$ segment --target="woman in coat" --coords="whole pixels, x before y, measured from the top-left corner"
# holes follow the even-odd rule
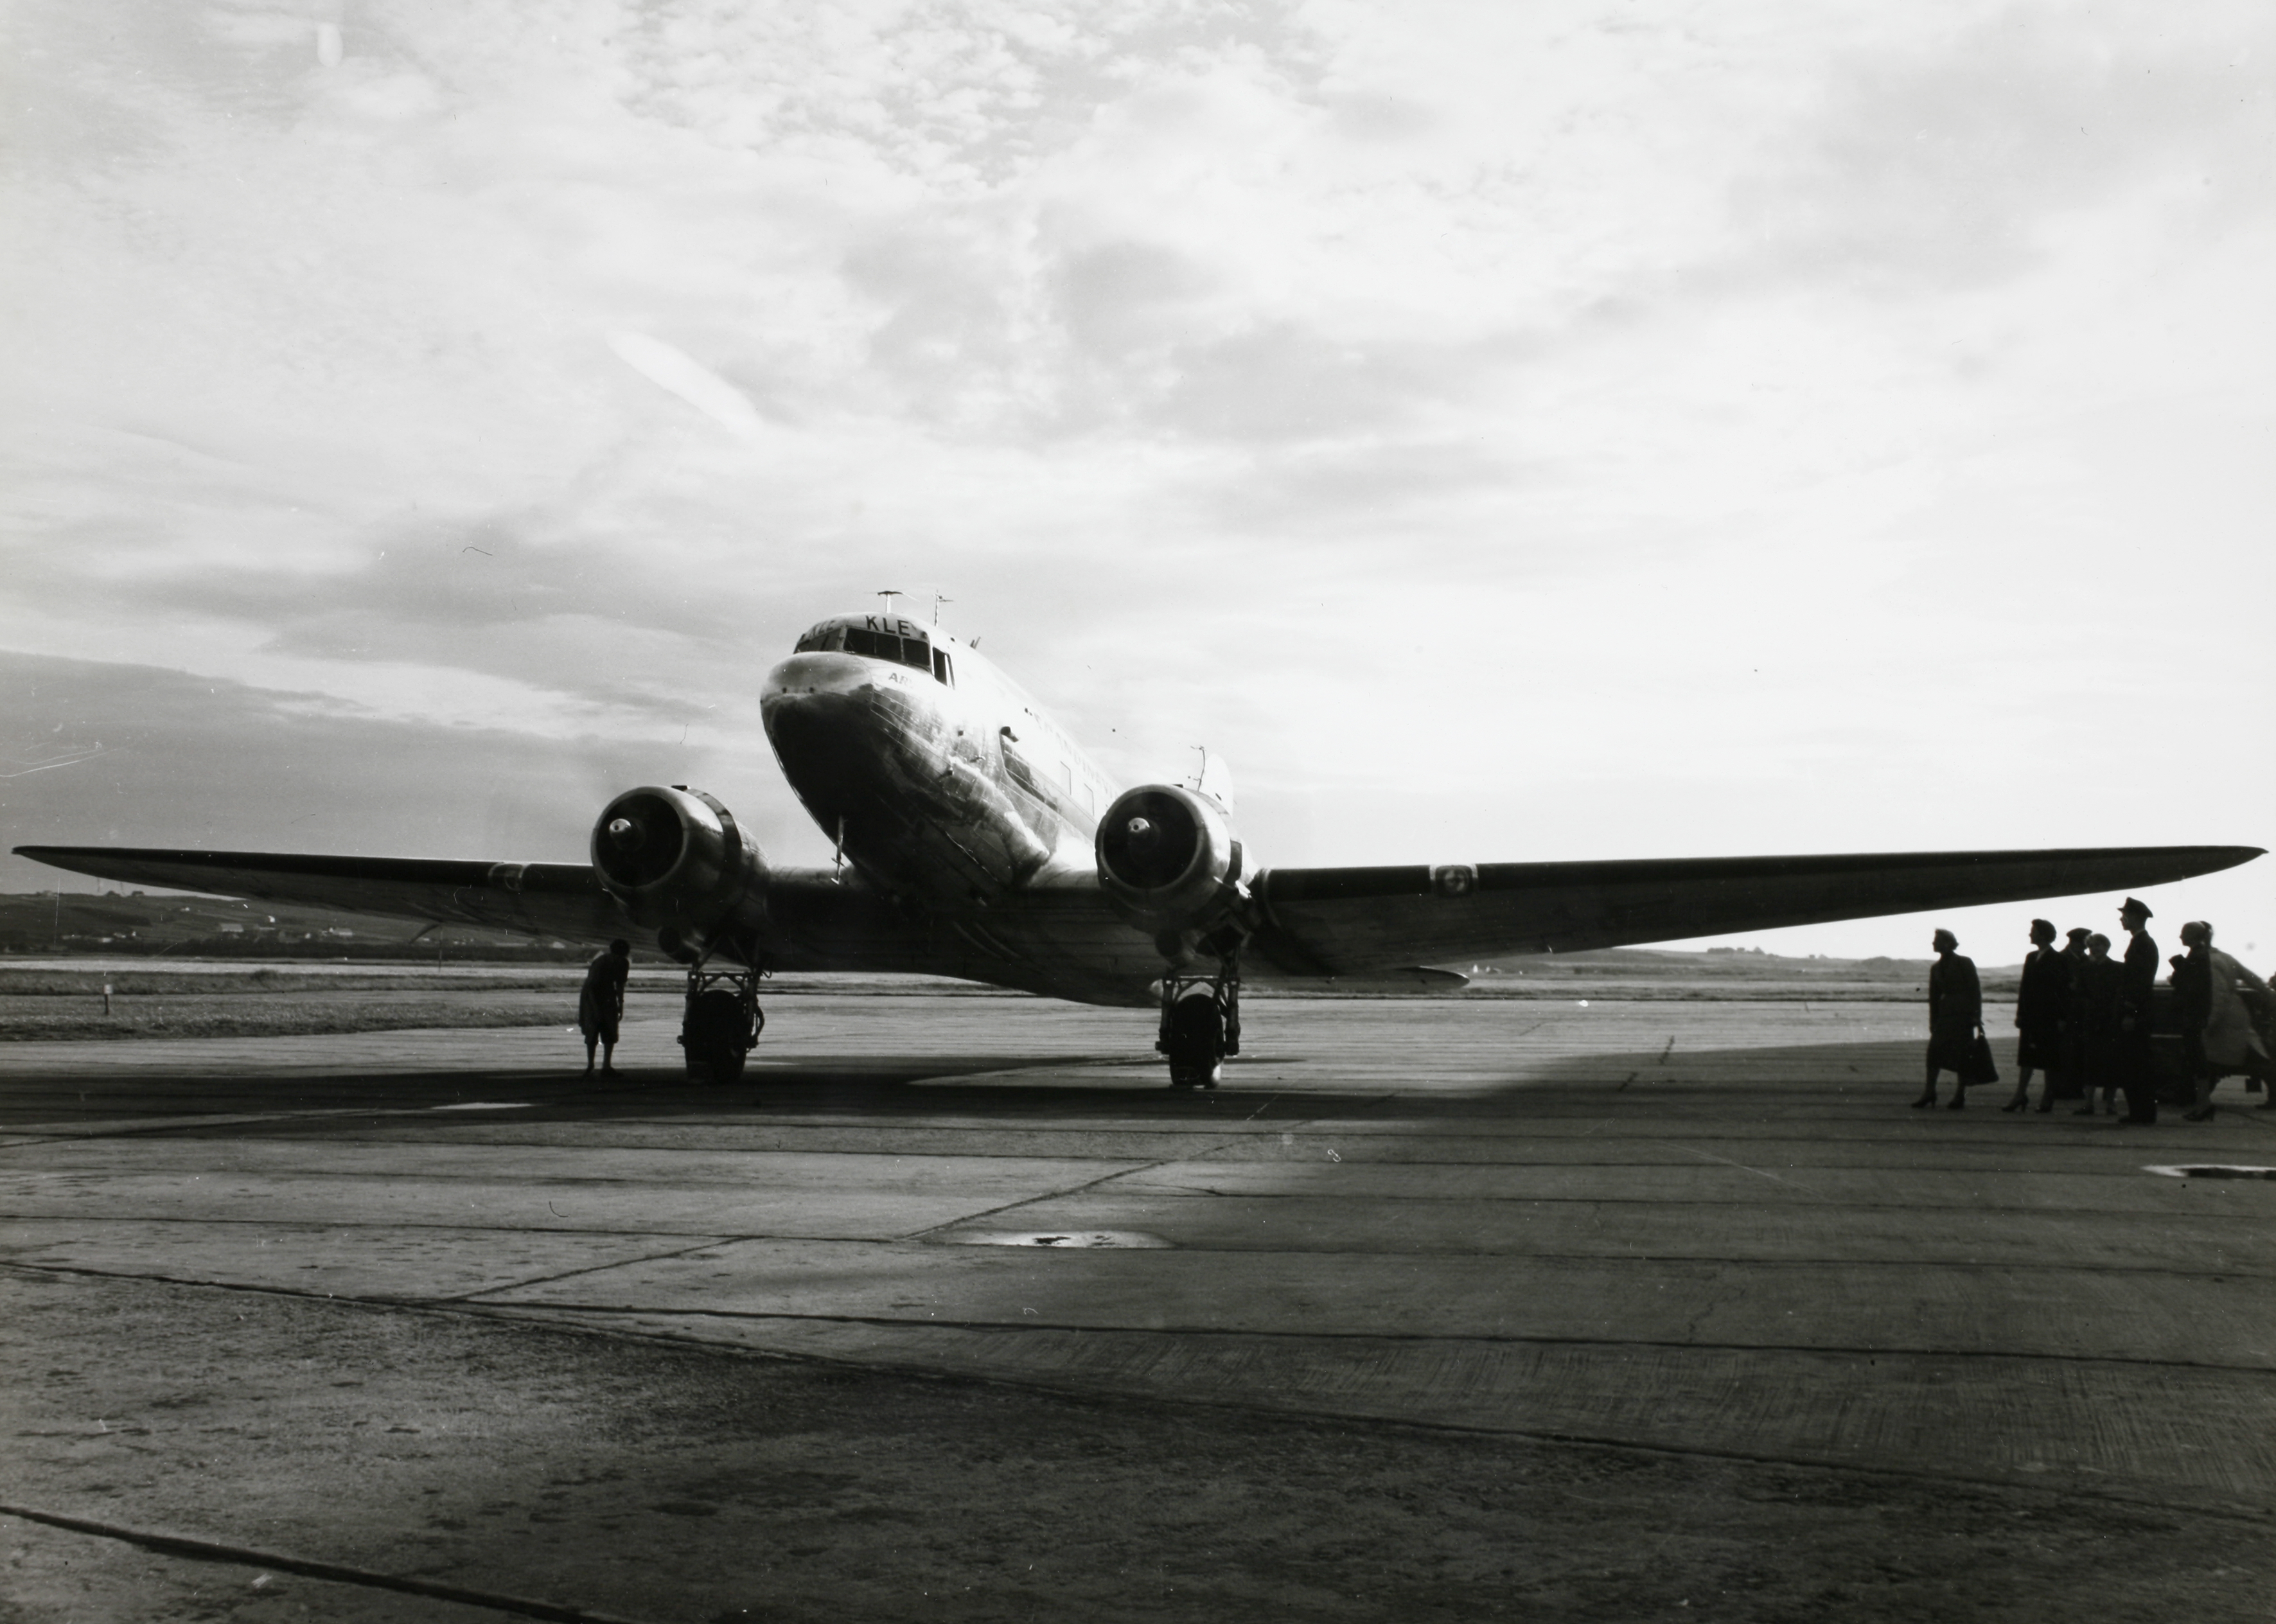
[[[2122,967],[2110,956],[2111,941],[2107,936],[2097,932],[2089,938],[2087,960],[2077,969],[2082,1044],[2080,1075],[2086,1097],[2075,1115],[2095,1115],[2095,1092],[2100,1089],[2103,1113],[2114,1116],[2116,1095],[2120,1077],[2119,1053]]]
[[[2184,1114],[2187,1120],[2204,1120],[2215,1114],[2211,1094],[2219,1077],[2241,1071],[2265,1078],[2270,1059],[2239,990],[2240,984],[2266,994],[2268,984],[2227,953],[2212,946],[2212,926],[2201,921],[2183,924],[2181,938],[2189,950],[2189,961],[2199,977],[2189,1014],[2196,1017],[2192,1059],[2196,1064],[2195,1108]]]
[[[1956,953],[1957,939],[1949,930],[1938,929],[1931,940],[1938,956],[1929,972],[1928,990],[1931,1036],[1926,1059],[1926,1077],[1923,1094],[1913,1103],[1916,1109],[1935,1105],[1938,1072],[1948,1068],[1955,1074],[1955,1089],[1948,1109],[1962,1109],[1974,1043],[1983,1021],[1980,981],[1972,960]]]
[[[2014,1021],[2018,1032],[2018,1079],[2014,1097],[2001,1110],[2010,1112],[2023,1111],[2029,1104],[2029,1084],[2035,1069],[2045,1073],[2039,1112],[2047,1112],[2069,1081],[2060,1074],[2063,1060],[2063,1029],[2069,998],[2072,961],[2055,949],[2056,930],[2051,921],[2033,919],[2029,934],[2033,945],[2022,969]]]

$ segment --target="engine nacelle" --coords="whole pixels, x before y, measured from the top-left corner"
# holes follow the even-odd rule
[[[1226,813],[1213,799],[1179,786],[1156,785],[1131,789],[1117,798],[1100,822],[1095,841],[1099,882],[1111,906],[1132,924],[1158,935],[1208,931],[1226,919],[1242,900],[1243,854]]]
[[[676,959],[693,960],[710,939],[739,915],[755,915],[763,900],[768,866],[760,847],[717,799],[680,786],[642,786],[619,794],[603,809],[594,828],[590,846],[593,864],[602,884],[622,903],[636,923],[657,930],[659,946]]]

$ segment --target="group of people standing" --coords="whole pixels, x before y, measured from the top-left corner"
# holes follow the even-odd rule
[[[2037,1112],[2050,1112],[2058,1100],[2079,1100],[2073,1115],[2093,1116],[2099,1089],[2103,1112],[2115,1116],[2115,1097],[2122,1092],[2128,1107],[2120,1122],[2143,1124],[2157,1120],[2158,1085],[2151,1054],[2151,1009],[2160,952],[2148,929],[2151,909],[2130,897],[2120,907],[2120,922],[2129,939],[2122,960],[2113,960],[2108,937],[2074,928],[2060,950],[2052,922],[2034,919],[2016,1005],[2018,1081],[2004,1112],[2025,1111],[2035,1072],[2044,1075]],[[2267,983],[2212,945],[2212,925],[2190,921],[2180,931],[2188,953],[2171,960],[2178,1021],[2196,1099],[2185,1119],[2202,1121],[2213,1116],[2212,1088],[2220,1076],[2242,1072],[2255,1089],[2276,1078],[2239,988],[2268,993]],[[1938,930],[1928,987],[1931,1028],[1925,1087],[1915,1107],[1934,1106],[1941,1071],[1953,1070],[1956,1082],[1947,1109],[1962,1108],[1969,1082],[1988,1080],[1979,978],[1950,930]],[[2262,1103],[2276,1104],[2276,1087]]]

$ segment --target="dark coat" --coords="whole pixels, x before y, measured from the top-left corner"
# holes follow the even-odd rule
[[[1941,956],[1931,965],[1927,986],[1931,1036],[1969,1038],[1982,1021],[1982,1000],[1979,977],[1972,960],[1954,952]]]
[[[2067,1017],[2074,966],[2068,957],[2052,947],[2041,947],[2028,954],[2021,976],[2014,1022],[2016,1028],[2029,1032],[2052,1035]]]
[[[2120,962],[2107,959],[2088,960],[2079,967],[2077,980],[2080,988],[2082,1081],[2090,1088],[2114,1088],[2118,1081],[2116,1047],[2120,1035],[2120,998],[2124,972]]]
[[[2195,948],[2176,965],[2170,978],[2175,993],[2175,1013],[2184,1034],[2194,1036],[2202,1032],[2212,1013],[2212,997],[2211,960],[2204,948]]]
[[[2124,957],[2119,994],[2120,1021],[2132,1021],[2134,1032],[2147,1038],[2151,1005],[2160,959],[2158,945],[2146,932],[2132,935]]]

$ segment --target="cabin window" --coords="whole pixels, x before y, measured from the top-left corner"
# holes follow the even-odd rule
[[[1006,736],[1002,747],[1002,759],[1007,773],[1016,784],[1032,794],[1037,793],[1037,787],[1028,764],[1022,755],[1013,747],[1008,736],[1009,730],[1005,730]]]

